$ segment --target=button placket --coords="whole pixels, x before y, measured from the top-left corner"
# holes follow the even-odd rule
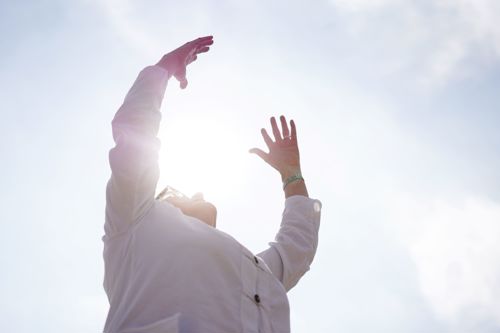
[[[258,264],[258,259],[249,251],[243,250],[241,268],[243,293],[242,297],[242,306],[243,332],[258,332],[261,320],[259,307],[261,299],[260,295],[258,293],[258,286],[259,272],[261,269]]]
[[[257,278],[255,282],[256,283],[255,287],[255,291],[258,292],[259,274],[260,274],[259,271],[260,267],[259,266],[259,261],[257,257],[258,256],[253,256],[253,258],[255,265],[257,268]],[[258,293],[257,292],[254,296],[254,300],[257,305],[260,305],[261,299]]]

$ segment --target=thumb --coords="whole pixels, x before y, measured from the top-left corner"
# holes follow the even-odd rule
[[[187,87],[188,83],[187,79],[185,77],[181,80],[180,81],[180,87],[181,89],[185,89]]]
[[[184,89],[187,87],[188,83],[186,76],[186,67],[182,67],[184,68],[179,69],[175,74],[176,79],[179,81],[181,90],[182,89]]]
[[[257,148],[253,148],[249,150],[249,153],[255,154],[257,155],[266,162],[268,162],[268,154],[261,150],[262,149]]]

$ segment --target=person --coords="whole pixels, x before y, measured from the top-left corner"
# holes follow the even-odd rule
[[[209,49],[213,42],[212,36],[206,36],[189,42],[162,57],[158,63],[142,70],[112,121],[112,130],[115,143],[109,154],[111,173],[106,192],[104,251],[103,255],[105,264],[104,286],[110,305],[104,328],[105,333],[178,332],[190,333],[259,332],[290,332],[289,305],[286,292],[292,288],[309,268],[317,249],[321,205],[319,201],[310,199],[301,173],[295,123],[280,117],[281,130],[275,118],[271,118],[273,140],[264,128],[262,134],[270,152],[255,148],[250,150],[280,172],[284,184],[285,206],[279,231],[267,250],[255,255],[232,237],[216,228],[217,211],[214,205],[205,201],[201,195],[188,198],[169,188],[155,197],[159,171],[158,159],[160,144],[157,135],[161,116],[160,109],[168,81],[173,75],[183,89],[187,87],[186,67]]]

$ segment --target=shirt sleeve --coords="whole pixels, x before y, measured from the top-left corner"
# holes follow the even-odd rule
[[[286,199],[280,229],[275,238],[274,242],[269,243],[270,248],[258,254],[266,263],[275,276],[281,281],[287,291],[290,290],[309,269],[317,249],[321,210],[321,202],[304,196],[293,196]]]
[[[129,226],[142,217],[154,202],[154,197],[159,174],[158,158],[160,143],[157,135],[161,118],[160,109],[169,76],[166,70],[157,66],[150,66],[141,71],[115,116],[112,122],[112,130],[115,147],[110,150],[109,159],[112,174],[107,184],[106,197],[106,214],[105,231],[108,235],[126,230]]]

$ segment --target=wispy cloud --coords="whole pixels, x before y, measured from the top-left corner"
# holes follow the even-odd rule
[[[346,10],[355,11],[363,11],[383,8],[384,7],[404,2],[404,0],[330,0],[334,5]]]
[[[330,0],[335,9],[353,19],[345,21],[354,26],[353,30],[360,34],[365,34],[370,31],[387,45],[387,66],[395,62],[406,68],[414,69],[418,79],[424,85],[434,87],[443,85],[452,80],[476,75],[478,69],[482,69],[484,65],[500,59],[500,27],[496,22],[500,14],[500,2],[493,0],[440,0],[436,1],[378,0],[373,1],[363,0]],[[397,47],[404,43],[403,51]]]
[[[163,51],[158,45],[162,45],[153,38],[152,34],[148,33],[141,23],[142,22],[136,20],[136,10],[133,5],[133,3],[127,0],[105,0],[101,1],[95,1],[95,5],[99,8],[106,17],[110,25],[115,31],[125,42],[144,53],[146,56],[156,56]]]
[[[454,328],[464,332],[483,331],[482,327],[500,327],[500,288],[498,284],[500,280],[500,250],[498,246],[500,242],[500,204],[485,198],[477,197],[464,198],[460,203],[447,200],[418,200],[400,193],[391,199],[390,209],[394,213],[393,220],[409,249],[416,266],[421,289],[437,316]]]

